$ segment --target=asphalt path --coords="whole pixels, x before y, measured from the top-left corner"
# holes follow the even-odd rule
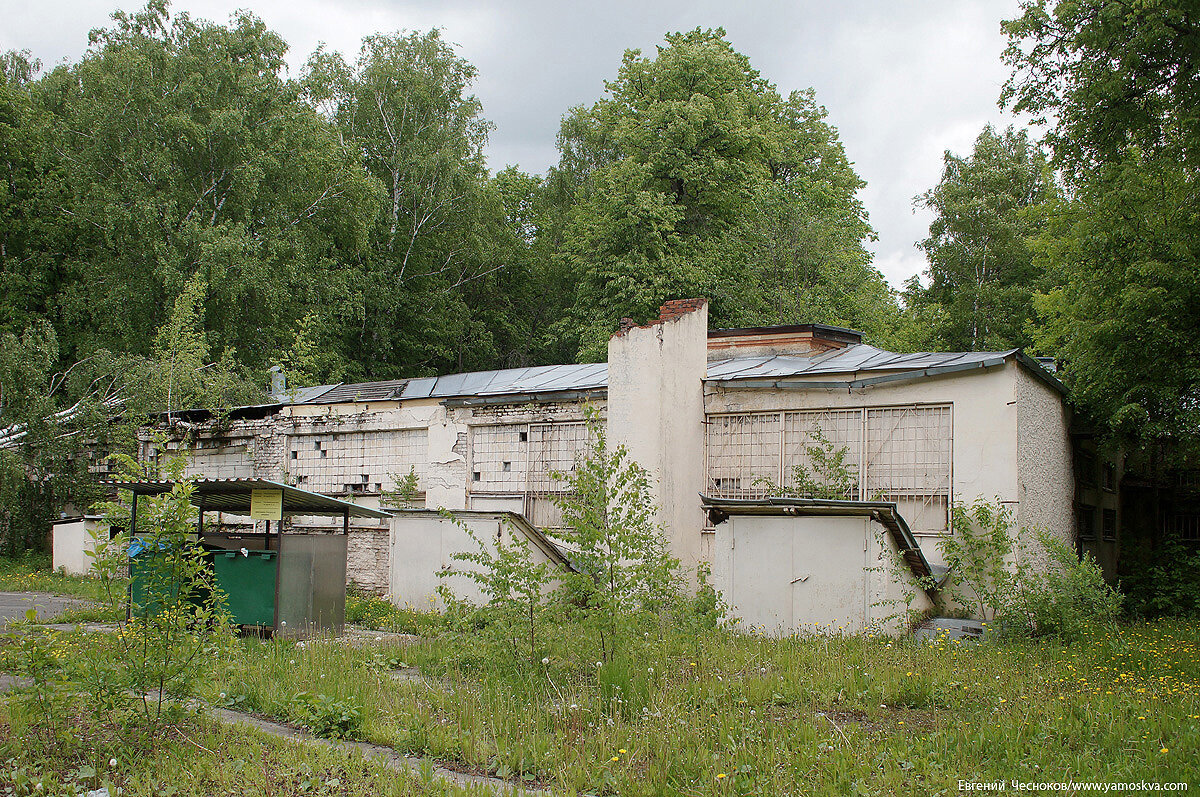
[[[67,608],[83,602],[77,599],[56,596],[39,592],[0,592],[0,629],[11,622],[25,619],[26,612],[31,608],[36,609],[40,620],[54,617]]]

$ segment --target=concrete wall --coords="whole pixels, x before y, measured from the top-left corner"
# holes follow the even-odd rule
[[[704,414],[703,381],[707,368],[707,305],[702,299],[664,304],[662,319],[644,327],[625,327],[608,342],[608,431],[611,445],[625,444],[632,458],[650,472],[658,510],[657,519],[665,529],[670,553],[679,559],[685,571],[692,574],[702,558],[701,532],[704,522],[698,495],[704,488]]]
[[[465,576],[439,577],[438,573],[447,569],[465,570],[477,568],[471,563],[456,561],[452,558],[454,553],[479,551],[479,546],[459,524],[431,512],[400,512],[392,519],[390,596],[393,604],[424,610],[444,608],[444,603],[436,590],[444,583],[457,598],[476,604],[486,603],[487,599],[474,581]],[[479,540],[494,546],[496,539],[510,545],[514,539],[523,540],[528,544],[534,562],[553,562],[542,548],[504,513],[462,512],[456,516]]]
[[[51,531],[52,541],[52,565],[55,570],[61,569],[69,575],[86,575],[92,571],[93,560],[86,553],[95,549],[93,534],[103,523],[99,518],[89,517],[53,523]]]
[[[1075,549],[1074,494],[1075,490],[1072,466],[1072,446],[1069,433],[1069,417],[1059,393],[1023,369],[1014,367],[1018,407],[1017,453],[1019,496],[1016,518],[1018,527],[1027,530],[1044,529],[1071,549]],[[1030,541],[1027,564],[1040,569],[1047,564],[1044,551]],[[1116,496],[1114,491],[1112,497],[1115,508]]]
[[[881,525],[866,517],[809,517],[734,515],[715,527],[713,584],[730,607],[737,629],[767,635],[786,635],[809,632],[854,633],[870,630],[894,632],[903,629],[908,609],[924,610],[932,605],[907,568],[897,567],[893,560],[897,546]]]

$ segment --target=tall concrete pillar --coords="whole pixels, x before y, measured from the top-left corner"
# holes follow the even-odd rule
[[[669,301],[660,309],[660,318],[642,327],[624,319],[620,330],[610,339],[608,349],[607,427],[611,445],[624,444],[633,459],[650,471],[658,511],[657,520],[663,526],[671,554],[679,559],[686,572],[693,573],[701,557],[701,531],[704,523],[698,495],[704,488],[704,420],[703,381],[706,375],[708,318],[707,303],[703,298]]]

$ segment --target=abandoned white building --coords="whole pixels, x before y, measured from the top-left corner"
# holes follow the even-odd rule
[[[820,564],[820,550],[797,541],[785,568],[780,551],[759,550],[770,562],[733,555],[731,524],[712,524],[722,513],[705,513],[702,496],[719,501],[766,498],[789,481],[795,465],[810,467],[807,450],[818,432],[846,455],[853,482],[844,499],[891,503],[932,567],[941,562],[937,540],[948,532],[951,502],[999,499],[1013,507],[1020,526],[1045,528],[1065,540],[1074,541],[1072,453],[1062,386],[1053,375],[1017,350],[1000,352],[893,354],[863,343],[860,332],[815,324],[751,329],[709,330],[704,299],[665,303],[660,318],[642,327],[626,321],[610,341],[607,363],[550,366],[359,384],[331,385],[278,394],[276,403],[241,410],[219,428],[195,415],[192,470],[207,477],[265,477],[374,506],[412,473],[416,491],[408,497],[416,507],[520,513],[535,527],[554,527],[560,520],[553,498],[566,488],[550,474],[569,470],[587,443],[584,405],[597,407],[613,442],[623,444],[652,475],[659,516],[672,552],[690,570],[707,561],[732,604],[756,599],[742,587],[760,577],[781,581],[770,589],[787,590]],[[433,572],[448,563],[449,549],[426,546],[418,554],[386,523],[363,522],[352,529],[348,576],[364,588],[417,604],[428,596],[395,594],[407,581],[390,575],[398,567]],[[773,616],[784,629],[810,621],[802,606]]]

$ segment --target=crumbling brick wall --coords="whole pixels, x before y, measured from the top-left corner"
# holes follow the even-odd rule
[[[352,527],[349,533],[347,548],[347,583],[355,585],[368,594],[379,596],[386,594],[389,589],[389,548],[390,536],[387,528],[360,528]]]

